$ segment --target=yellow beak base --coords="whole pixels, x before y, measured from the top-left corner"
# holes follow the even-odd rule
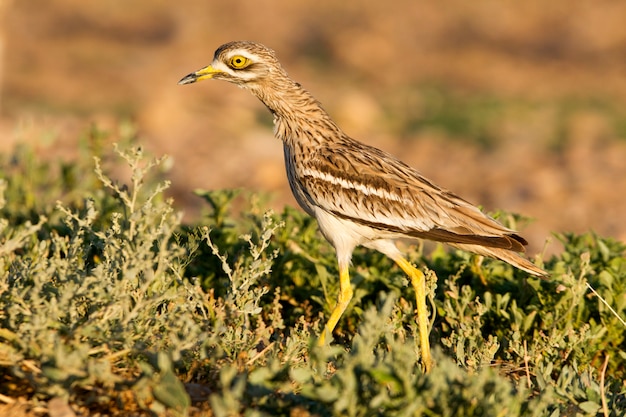
[[[215,69],[210,65],[203,68],[182,78],[178,83],[180,85],[191,84],[205,79],[209,79],[213,77],[217,73],[222,71]]]

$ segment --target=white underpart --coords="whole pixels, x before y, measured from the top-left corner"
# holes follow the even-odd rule
[[[320,230],[326,239],[332,244],[336,251],[338,260],[340,267],[347,267],[350,263],[352,253],[354,248],[370,240],[375,239],[376,234],[371,228],[357,224],[347,220],[341,219],[319,207],[315,207],[314,211]]]
[[[395,245],[393,241],[401,236],[394,233],[386,236],[368,226],[358,224],[348,220],[339,218],[319,207],[314,208],[314,215],[318,222],[320,230],[326,239],[332,244],[336,251],[338,261],[340,266],[348,267],[350,263],[353,250],[358,246],[362,245],[368,248],[376,250],[395,260],[402,258],[402,255]]]

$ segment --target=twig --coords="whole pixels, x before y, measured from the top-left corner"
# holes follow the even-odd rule
[[[600,389],[602,405],[603,413],[605,417],[609,417],[609,412],[606,399],[605,392],[605,376],[609,361],[609,357],[608,353],[605,357],[605,359],[601,373],[600,384]]]
[[[248,366],[255,362],[258,358],[265,354],[275,343],[276,342],[271,342],[271,343],[249,360],[246,364]]]
[[[523,344],[524,350],[524,359],[525,369],[527,380],[528,388],[531,389],[532,387],[529,369],[529,358],[527,350],[527,342],[525,339]]]
[[[588,282],[586,282],[586,286],[593,292],[593,294],[597,296],[602,302],[618,319],[626,328],[626,320],[623,319],[607,302]]]
[[[2,394],[0,394],[0,402],[2,402],[6,404],[11,404],[15,403],[16,400],[10,397],[6,396]]]

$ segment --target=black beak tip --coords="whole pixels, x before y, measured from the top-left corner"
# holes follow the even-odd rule
[[[178,85],[182,85],[189,84],[193,83],[197,81],[197,76],[193,73],[191,73],[182,78],[178,83]]]

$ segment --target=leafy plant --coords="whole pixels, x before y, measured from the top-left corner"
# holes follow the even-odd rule
[[[557,257],[545,261],[550,279],[530,278],[499,262],[475,258],[437,246],[428,253],[420,246],[407,248],[408,256],[427,271],[435,368],[427,375],[420,368],[412,290],[402,272],[383,256],[361,249],[354,254],[352,272],[356,296],[338,327],[332,347],[320,348],[314,344],[339,289],[334,251],[320,236],[313,219],[290,207],[280,213],[264,212],[256,200],[239,191],[197,191],[208,203],[206,216],[196,224],[183,225],[172,201],[163,195],[169,184],[156,179],[162,159],[147,158],[140,148],[115,149],[115,157],[96,158],[89,173],[81,173],[84,161],[68,170],[93,179],[63,202],[53,202],[46,188],[62,181],[30,159],[26,168],[0,161],[0,380],[1,398],[25,397],[30,405],[44,406],[50,398],[60,398],[84,414],[103,412],[120,415],[343,415],[354,416],[389,415],[498,416],[623,415],[626,405],[626,350],[624,335],[626,269],[624,244],[591,234],[558,236],[566,249]],[[108,172],[120,160],[130,173],[125,181],[115,180]],[[12,203],[12,195],[39,193],[30,207]],[[16,170],[32,173],[30,185],[7,174]]]

